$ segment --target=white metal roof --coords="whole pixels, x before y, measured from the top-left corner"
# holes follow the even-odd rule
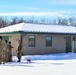
[[[0,33],[4,33],[9,32],[7,33],[12,32],[20,31],[27,32],[36,32],[41,33],[39,32],[46,33],[59,33],[63,34],[61,33],[72,34],[76,34],[76,27],[71,26],[67,26],[63,25],[65,26],[57,25],[51,25],[37,24],[23,23],[19,23],[21,24],[17,24],[9,26],[2,28],[0,28]]]

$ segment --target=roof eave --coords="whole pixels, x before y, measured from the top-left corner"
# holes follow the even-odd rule
[[[21,31],[20,33],[22,33],[26,34],[24,33],[29,34],[51,34],[62,35],[76,35],[76,33],[64,33],[52,32],[25,32]]]
[[[0,34],[49,34],[62,35],[76,35],[76,33],[64,33],[52,32],[35,32],[27,31],[29,32],[19,31],[14,31],[12,32],[0,32]]]

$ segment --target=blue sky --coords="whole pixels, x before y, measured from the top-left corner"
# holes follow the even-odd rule
[[[42,18],[56,18],[60,17],[63,18],[76,17],[76,0],[1,0],[0,3],[0,16],[5,16],[3,17],[7,16],[5,17],[12,17],[10,16],[14,17],[13,16],[23,17],[27,17]]]

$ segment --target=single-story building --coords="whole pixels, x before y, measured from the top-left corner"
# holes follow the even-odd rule
[[[22,42],[23,47],[22,50],[24,55],[31,55],[46,54],[59,53],[72,52],[76,52],[76,27],[63,25],[51,25],[37,24],[23,23],[19,23],[21,24],[17,24],[9,26],[2,28],[0,28],[0,36],[3,36],[3,39],[6,40],[11,41],[14,48],[14,54],[12,55],[16,55],[16,53],[18,42],[20,39]]]

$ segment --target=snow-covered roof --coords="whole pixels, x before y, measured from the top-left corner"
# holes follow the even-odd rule
[[[4,33],[15,32],[21,31],[24,32],[32,32],[45,33],[53,33],[66,34],[76,34],[76,27],[70,26],[63,25],[65,26],[57,25],[51,25],[37,24],[23,23],[19,23],[21,24],[17,24],[9,26],[2,28],[0,28],[0,33]]]

